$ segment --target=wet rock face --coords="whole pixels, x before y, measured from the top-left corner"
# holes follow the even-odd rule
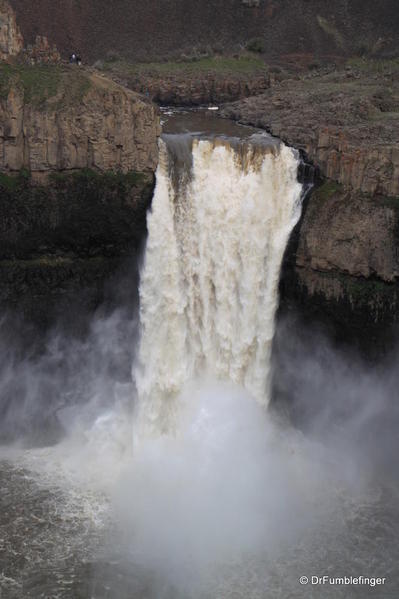
[[[104,171],[114,169],[126,172],[133,170],[140,171],[154,171],[157,163],[157,138],[160,132],[159,121],[154,106],[137,95],[98,75],[83,76],[73,66],[58,70],[55,66],[53,72],[56,87],[52,97],[25,97],[34,92],[24,89],[24,85],[14,85],[9,89],[7,97],[0,101],[0,171],[13,172],[24,168],[39,176],[58,171],[92,168]],[[75,85],[74,96],[70,98],[71,90]],[[41,77],[39,70],[36,76]]]
[[[6,0],[0,0],[0,60],[6,60],[8,57],[18,55],[23,48],[23,37],[16,22],[16,17],[14,11]]]

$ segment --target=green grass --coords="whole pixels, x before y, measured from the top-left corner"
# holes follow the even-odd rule
[[[18,181],[18,177],[15,175],[8,175],[4,173],[0,173],[0,188],[6,189],[8,191],[15,191],[18,187],[19,182]]]
[[[59,88],[61,77],[61,68],[55,65],[43,66],[19,66],[7,64],[2,64],[0,67],[0,96],[4,98],[8,95],[10,88],[13,83],[21,85],[23,89],[26,102],[36,104],[41,104],[46,100],[56,95]]]
[[[30,172],[25,169],[20,169],[22,170],[18,173],[10,175],[0,172],[0,187],[7,190],[11,192],[15,191],[30,180]]]
[[[6,99],[12,85],[21,86],[23,90],[25,102],[37,108],[48,108],[59,109],[64,105],[81,101],[89,89],[91,84],[90,79],[83,70],[55,65],[20,65],[0,64],[0,98]]]
[[[262,59],[255,56],[244,55],[238,58],[228,57],[207,57],[197,59],[190,61],[172,62],[130,63],[123,61],[119,61],[105,62],[104,69],[127,75],[135,75],[148,74],[161,75],[185,73],[206,72],[237,73],[250,73],[266,69],[266,66]]]

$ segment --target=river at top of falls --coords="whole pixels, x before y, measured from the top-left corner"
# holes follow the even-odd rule
[[[186,132],[187,116],[183,115],[166,128],[178,132],[165,134],[160,142],[160,158],[152,207],[148,217],[148,237],[140,288],[140,311],[141,339],[138,366],[135,371],[141,414],[154,433],[174,429],[178,407],[176,399],[187,384],[198,379],[216,379],[233,383],[243,388],[262,405],[268,404],[270,381],[270,360],[276,310],[278,303],[278,284],[282,260],[289,236],[300,215],[302,185],[297,180],[299,158],[297,152],[267,135],[223,121],[194,115],[195,134]],[[206,135],[200,131],[205,121]],[[214,131],[209,134],[209,122]]]

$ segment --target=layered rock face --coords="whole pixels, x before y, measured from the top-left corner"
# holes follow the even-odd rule
[[[372,74],[369,78],[354,68],[343,72],[332,72],[317,78],[311,76],[298,80],[287,80],[275,85],[258,97],[245,99],[239,103],[227,106],[223,111],[223,115],[266,129],[289,144],[304,151],[308,159],[319,167],[324,176],[357,190],[371,194],[399,195],[399,116],[399,89],[399,73],[391,71],[388,66],[386,74]]]
[[[387,283],[395,282],[399,277],[398,219],[399,201],[384,199],[377,200],[362,194],[340,188],[327,183],[314,193],[313,201],[310,202],[306,210],[296,255],[296,263],[298,267],[329,273],[336,271],[363,278],[377,278]]]
[[[123,80],[133,90],[148,95],[155,103],[166,105],[178,105],[198,106],[210,104],[219,104],[257,95],[265,91],[269,86],[269,77],[267,73],[247,75],[219,74],[209,73],[184,75],[171,74],[154,76],[147,75]]]
[[[116,273],[124,261],[137,258],[146,229],[146,213],[152,197],[157,156],[157,140],[160,130],[158,111],[150,102],[102,77],[77,67],[41,66],[34,67],[3,65],[0,95],[0,238],[0,309],[16,311],[41,327],[52,325],[58,316],[64,316],[72,327],[88,312],[92,312],[104,299],[104,285],[109,278]]]
[[[23,48],[23,37],[17,24],[15,14],[9,3],[4,0],[0,0],[0,60],[5,60],[10,56],[14,56],[19,54]]]
[[[256,98],[250,98],[226,107],[223,114],[249,124],[263,127],[289,144],[301,149],[326,180],[322,186],[315,190],[305,204],[302,220],[296,230],[287,253],[281,286],[283,307],[298,308],[312,320],[316,315],[332,328],[332,333],[339,337],[376,345],[381,341],[388,346],[395,337],[394,327],[399,321],[399,75],[395,64],[387,64],[376,72],[366,73],[354,68],[282,82]]]
[[[36,91],[24,88],[24,73],[16,71],[15,79],[4,99],[0,101],[0,170],[10,172],[28,169],[35,176],[52,172],[88,168],[104,170],[116,169],[126,172],[131,170],[142,171],[154,171],[157,161],[157,138],[159,130],[155,108],[135,94],[95,74],[82,75],[77,68],[67,68],[48,71],[37,71],[38,86],[44,85],[41,78],[51,74],[53,81],[48,81],[48,86],[55,86],[51,97],[46,97],[46,88],[43,97],[26,97]]]

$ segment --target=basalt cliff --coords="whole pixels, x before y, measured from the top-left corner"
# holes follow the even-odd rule
[[[381,336],[389,346],[389,339],[394,338],[399,312],[399,71],[397,62],[378,62],[358,60],[345,68],[315,73],[278,83],[256,98],[251,98],[226,106],[223,111],[224,116],[262,127],[302,151],[303,159],[316,168],[316,187],[305,202],[303,216],[293,236],[287,252],[281,287],[283,308],[301,307],[302,312],[313,318],[317,315],[334,329],[335,334],[346,339],[353,337],[365,343],[378,343]]]
[[[103,300],[104,284],[133,253],[138,251],[146,229],[146,211],[151,201],[157,157],[157,138],[160,132],[157,109],[146,99],[89,70],[60,64],[52,65],[33,65],[3,63],[0,67],[0,280],[0,304],[3,309],[16,310],[41,325],[55,321],[56,312],[71,315],[72,306],[80,304],[74,314],[95,309]]]
[[[41,1],[27,7],[25,0],[11,0],[11,6],[3,0],[0,4],[0,51],[9,61],[0,65],[0,151],[2,230],[0,245],[0,267],[4,284],[0,291],[0,304],[33,308],[27,289],[39,289],[34,311],[42,305],[44,318],[60,298],[69,298],[84,282],[98,291],[88,294],[93,305],[98,305],[99,289],[132,247],[138,248],[145,232],[145,212],[150,203],[157,157],[158,115],[152,102],[193,106],[228,102],[221,110],[223,116],[265,129],[302,152],[308,184],[313,172],[313,191],[305,200],[303,214],[287,248],[281,283],[282,312],[298,311],[312,322],[317,315],[339,338],[389,344],[399,317],[399,115],[398,10],[395,2],[339,1],[330,7],[318,0],[297,0],[293,2],[220,0],[205,3],[178,1],[167,10],[157,0],[114,3],[104,2],[69,3]],[[61,62],[74,49],[97,66],[81,69]],[[22,33],[29,45],[23,50]]]

